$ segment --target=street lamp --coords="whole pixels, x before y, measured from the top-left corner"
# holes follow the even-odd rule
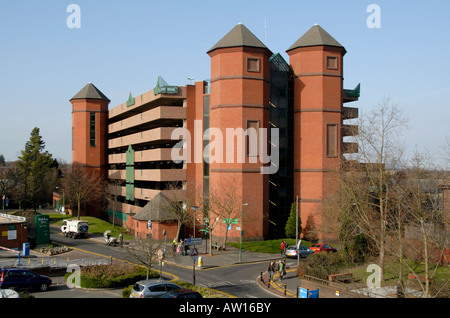
[[[239,256],[239,262],[241,262],[242,258],[242,238],[243,228],[242,211],[243,210],[242,207],[244,206],[248,206],[248,203],[245,203],[241,205],[240,210],[240,239]]]
[[[196,218],[195,220],[195,215],[196,211],[200,208],[197,206],[191,206],[191,210],[192,210],[194,214],[193,221],[193,227],[194,231],[193,235],[194,239],[196,234],[195,228]]]

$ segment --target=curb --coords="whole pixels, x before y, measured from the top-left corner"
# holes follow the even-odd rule
[[[294,294],[286,288],[285,287],[285,283],[282,285],[279,284],[283,281],[277,280],[277,278],[279,275],[278,273],[274,274],[273,280],[270,284],[267,284],[269,280],[269,276],[268,272],[264,272],[262,276],[262,281],[261,279],[261,275],[259,275],[257,279],[257,283],[263,288],[273,294],[280,297],[289,298],[296,298],[296,295]],[[295,269],[290,268],[286,268],[286,271],[289,272],[295,270]]]

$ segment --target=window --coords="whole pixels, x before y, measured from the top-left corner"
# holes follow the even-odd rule
[[[90,147],[95,147],[96,145],[96,128],[95,113],[90,113]]]
[[[247,71],[250,72],[260,72],[260,59],[256,58],[247,58]]]
[[[247,152],[247,156],[252,157],[256,157],[258,154],[258,134],[259,122],[257,121],[247,121],[247,134],[246,138],[247,138],[246,146]]]
[[[327,147],[326,151],[327,157],[337,157],[338,155],[338,137],[337,124],[328,124],[327,126],[327,130],[326,134],[327,138],[327,142],[326,147]]]
[[[327,69],[331,69],[336,70],[338,69],[338,58],[333,56],[327,56]]]

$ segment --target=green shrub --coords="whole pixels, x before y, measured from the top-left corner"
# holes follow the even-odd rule
[[[84,267],[81,270],[80,283],[82,288],[111,288],[129,286],[127,285],[133,284],[137,281],[146,279],[147,274],[147,270],[142,267],[131,265],[120,264],[118,265],[99,265]],[[159,278],[159,273],[150,270],[149,278]],[[66,274],[66,279],[70,274],[71,273]]]
[[[130,285],[126,287],[122,290],[122,298],[129,298],[131,294],[131,292],[133,285]]]
[[[347,255],[342,250],[337,252],[323,252],[315,253],[311,255],[307,258],[305,262],[300,265],[298,270],[299,274],[303,275],[307,275],[322,279],[327,280],[329,275],[339,273],[343,269],[349,264]]]

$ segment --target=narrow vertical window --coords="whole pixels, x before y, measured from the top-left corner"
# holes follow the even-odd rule
[[[258,136],[259,122],[257,121],[247,121],[247,146],[247,156],[251,157],[255,157],[258,156],[258,141],[259,143]]]
[[[326,143],[327,150],[326,148],[327,157],[337,157],[338,155],[338,135],[337,124],[328,124],[327,127],[327,145]]]
[[[96,126],[95,113],[90,113],[90,147],[95,147],[96,145]]]

